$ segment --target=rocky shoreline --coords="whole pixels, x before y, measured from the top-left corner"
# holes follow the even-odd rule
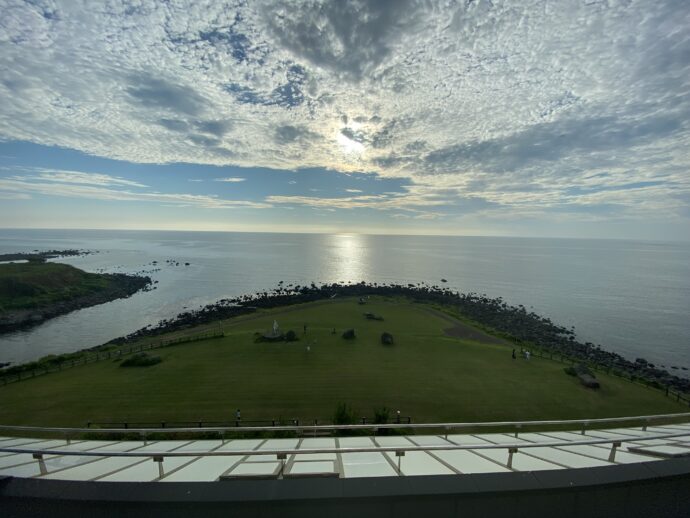
[[[659,388],[667,387],[680,392],[690,393],[690,380],[671,374],[666,370],[641,358],[631,361],[618,354],[604,350],[600,345],[576,340],[574,330],[557,325],[549,319],[530,312],[523,305],[511,306],[501,298],[494,298],[474,293],[464,294],[434,285],[414,284],[332,284],[302,286],[298,285],[286,285],[282,282],[273,290],[219,301],[196,311],[185,312],[172,319],[160,321],[156,326],[148,326],[124,337],[113,340],[109,343],[122,344],[140,338],[192,327],[201,324],[251,313],[260,308],[266,309],[339,297],[375,295],[388,296],[403,296],[419,302],[438,304],[452,307],[465,317],[496,332],[520,346],[535,347],[607,369],[629,378],[637,378]]]

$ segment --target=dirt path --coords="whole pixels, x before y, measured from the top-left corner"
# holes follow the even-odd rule
[[[488,334],[440,311],[432,308],[424,308],[425,311],[454,325],[443,330],[446,335],[451,337],[475,341],[483,343],[509,345],[509,343],[505,340]]]

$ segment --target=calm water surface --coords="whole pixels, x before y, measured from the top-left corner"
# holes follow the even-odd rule
[[[149,263],[157,259],[160,270],[151,274],[159,289],[75,312],[47,322],[31,330],[0,337],[0,361],[24,362],[48,355],[95,346],[190,308],[196,308],[223,298],[273,288],[280,281],[299,284],[314,282],[426,282],[439,285],[441,277],[448,280],[447,286],[463,292],[476,292],[502,297],[512,304],[523,304],[565,326],[575,326],[579,340],[595,342],[632,360],[639,356],[666,367],[690,365],[690,244],[592,240],[462,237],[373,236],[350,234],[280,234],[110,231],[0,230],[0,253],[53,249],[80,248],[100,251],[96,254],[60,260],[88,271],[134,272],[156,268]],[[182,266],[169,266],[165,259],[179,260]]]

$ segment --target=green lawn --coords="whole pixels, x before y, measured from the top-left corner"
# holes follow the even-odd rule
[[[240,408],[244,419],[330,419],[338,402],[348,402],[360,415],[373,416],[374,407],[385,406],[411,416],[414,422],[590,418],[680,412],[685,408],[653,390],[613,377],[598,375],[603,387],[597,391],[586,389],[575,378],[565,375],[562,364],[545,359],[511,360],[511,346],[466,341],[446,336],[442,330],[453,325],[429,311],[427,306],[402,301],[373,299],[363,307],[351,298],[285,308],[223,323],[226,337],[169,347],[152,352],[164,358],[161,364],[144,368],[120,368],[117,362],[105,361],[0,387],[0,424],[80,426],[89,421],[120,421],[233,420],[235,409]],[[254,343],[254,331],[270,329],[275,317],[283,330],[294,329],[302,340],[292,343]],[[397,345],[385,348],[378,340],[383,330],[393,333]],[[339,336],[343,328],[354,327],[358,337],[350,343]],[[384,322],[366,320],[362,314],[366,311],[383,315]],[[301,328],[307,323],[309,332],[304,336]],[[305,348],[315,340],[309,353]]]

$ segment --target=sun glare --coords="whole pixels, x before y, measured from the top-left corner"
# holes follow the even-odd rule
[[[336,139],[342,150],[344,154],[352,156],[359,156],[363,154],[365,150],[365,146],[361,143],[351,139],[344,135],[340,132],[337,133]]]

